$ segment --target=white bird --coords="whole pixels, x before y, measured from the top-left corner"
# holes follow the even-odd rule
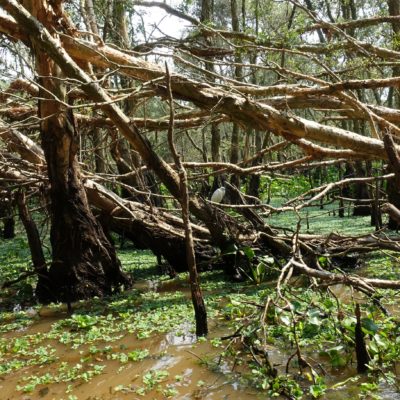
[[[20,304],[18,304],[14,306],[13,311],[15,313],[21,312],[22,310],[22,308]]]
[[[221,203],[222,200],[225,194],[226,190],[226,188],[225,187],[221,187],[214,191],[214,192],[211,197],[211,200],[212,202]]]

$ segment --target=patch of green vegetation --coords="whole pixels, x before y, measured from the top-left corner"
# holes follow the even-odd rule
[[[160,278],[160,272],[157,263],[156,258],[153,253],[149,250],[138,250],[129,246],[130,245],[125,245],[120,249],[118,251],[118,256],[124,269],[127,273],[131,273],[134,277],[136,281],[145,278],[150,280],[153,276],[156,280]]]
[[[238,363],[248,364],[248,372],[242,375],[243,383],[267,392],[271,396],[283,395],[288,397],[299,399],[306,395],[316,398],[325,394],[333,378],[323,376],[327,368],[344,372],[354,360],[356,319],[354,315],[354,303],[341,301],[330,292],[284,286],[280,295],[267,290],[250,298],[238,296],[231,297],[225,307],[224,317],[234,326],[234,330],[241,333],[240,338],[232,341],[224,350],[223,355],[225,362],[234,367]],[[392,372],[394,364],[400,360],[400,348],[399,344],[400,322],[396,317],[385,316],[379,306],[363,301],[362,306],[362,330],[371,359],[369,365],[371,382],[365,390],[379,383],[382,376],[395,379]],[[274,369],[274,356],[270,359],[269,351],[262,350],[271,347],[286,352],[286,372]],[[301,378],[309,376],[309,382]],[[297,374],[299,370],[303,371],[302,375]],[[216,345],[225,347],[217,341]],[[320,365],[324,365],[321,373]]]
[[[267,223],[273,226],[284,228],[292,231],[296,230],[299,215],[301,219],[301,233],[326,234],[333,232],[355,236],[373,232],[376,228],[371,226],[369,216],[366,217],[352,216],[352,209],[346,208],[344,218],[338,217],[338,203],[325,204],[322,210],[319,205],[308,206],[299,211],[298,215],[293,211],[287,211],[273,214],[267,219]],[[282,198],[274,198],[271,204],[275,207],[281,207],[285,200]]]
[[[311,188],[311,184],[308,178],[302,175],[296,175],[288,179],[269,179],[267,183],[272,187],[270,189],[272,198],[281,197],[287,199],[293,198],[298,196],[305,192],[309,191]]]
[[[229,343],[218,336],[207,339],[207,345],[221,351],[220,357],[205,355],[202,363],[218,373],[228,370],[232,380],[257,389],[271,397],[282,395],[293,398],[325,396],[336,382],[322,373],[318,365],[343,372],[354,359],[354,306],[351,298],[344,301],[334,298],[327,291],[284,286],[281,291],[288,303],[277,298],[274,285],[266,281],[272,276],[265,266],[276,262],[250,248],[235,248],[235,254],[248,262],[249,269],[243,270],[252,279],[239,283],[229,282],[222,271],[210,271],[201,274],[201,282],[210,321],[225,332],[240,334]],[[36,394],[44,384],[69,383],[68,395],[72,400],[74,385],[93,380],[94,376],[110,372],[109,363],[118,364],[117,372],[136,363],[159,359],[163,355],[147,347],[146,339],[158,339],[164,334],[182,335],[193,334],[193,312],[190,298],[187,272],[181,274],[164,286],[173,288],[171,292],[163,288],[164,277],[160,278],[155,256],[150,252],[139,251],[125,245],[118,253],[125,270],[144,283],[150,281],[156,284],[137,288],[103,299],[94,299],[74,304],[74,313],[70,315],[63,314],[64,308],[59,305],[49,306],[60,317],[39,333],[31,333],[42,320],[34,311],[30,316],[24,305],[21,311],[0,313],[0,374],[5,377],[24,369],[29,373],[18,383],[18,390]],[[400,359],[400,325],[396,318],[385,317],[378,308],[363,301],[363,328],[371,358],[371,376],[363,387],[361,394],[366,396],[379,389],[378,371],[384,371],[389,378],[393,363]],[[317,206],[300,212],[304,219],[308,212],[310,231],[344,231],[364,233],[373,229],[368,226],[369,218],[341,218],[326,213],[334,205],[329,205],[321,212]],[[167,398],[177,396],[179,379],[171,385],[167,370],[146,370],[140,376],[140,386],[119,385],[114,390],[148,397],[153,390]],[[385,278],[399,279],[398,260],[396,254],[378,252],[365,258],[363,273]],[[8,257],[13,267],[6,279],[14,279],[29,268],[30,257],[26,242],[17,240],[16,250],[8,243],[0,241],[0,245],[9,250]],[[274,377],[264,359],[263,346],[267,347],[267,354],[279,350],[283,359],[271,361],[284,365],[291,356],[288,375],[281,366]],[[293,227],[298,219],[293,213],[283,213],[269,218],[278,225]],[[296,345],[313,369],[303,366],[304,375],[297,374],[301,364],[296,352]],[[129,347],[121,344],[125,337],[132,334],[144,344]],[[63,357],[70,352],[76,355],[79,362],[66,361]],[[398,301],[393,297],[379,298],[385,306]],[[17,297],[9,298],[8,311],[18,302]],[[252,356],[249,347],[256,351]],[[272,299],[266,309],[267,299]]]
[[[102,373],[105,367],[104,365],[96,364],[90,364],[85,366],[80,363],[73,365],[66,362],[63,362],[59,365],[57,373],[47,373],[40,375],[33,374],[22,379],[23,384],[17,386],[17,390],[28,393],[34,391],[38,385],[47,385],[55,383],[82,381],[86,382],[90,381],[93,377]]]
[[[59,358],[55,355],[55,350],[49,345],[39,345],[43,339],[40,335],[34,336],[28,335],[26,336],[18,337],[12,340],[6,340],[3,338],[0,339],[0,375],[8,374],[16,370],[29,366],[50,364]]]
[[[363,261],[363,267],[361,271],[363,274],[377,278],[383,279],[396,280],[400,280],[400,259],[398,253],[390,251],[375,251],[377,252],[372,252],[364,256]]]
[[[0,313],[0,333],[4,333],[17,330],[21,330],[25,328],[34,323],[34,318],[27,315],[26,311],[21,311],[17,312],[6,312]]]

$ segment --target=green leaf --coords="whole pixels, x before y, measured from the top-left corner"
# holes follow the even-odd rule
[[[262,282],[264,279],[266,272],[266,265],[262,262],[258,264],[255,270],[255,273],[253,273],[255,282],[258,284]]]
[[[307,338],[311,338],[318,334],[319,330],[319,326],[315,324],[309,323],[305,325],[303,329],[303,337]]]
[[[302,306],[302,305],[299,301],[295,300],[290,303],[290,305],[291,309],[296,312],[300,310]]]
[[[139,349],[135,350],[131,351],[133,352],[128,353],[128,359],[132,361],[140,361],[147,357],[150,353],[148,349]]]
[[[373,337],[376,342],[377,345],[381,347],[386,348],[388,344],[389,343],[385,340],[383,340],[382,336],[378,334],[375,334],[374,337]]]
[[[321,396],[325,393],[326,389],[326,385],[321,383],[320,384],[312,385],[310,387],[310,394],[311,394],[313,398],[317,398]]]
[[[369,331],[366,333],[376,333],[379,329],[379,327],[375,324],[373,320],[369,318],[365,318],[361,320],[362,326],[366,331]]]
[[[241,249],[248,259],[250,261],[254,258],[255,254],[255,253],[252,247],[246,246]]]
[[[264,262],[264,263],[269,265],[273,265],[275,261],[273,257],[271,256],[263,256],[259,258]]]

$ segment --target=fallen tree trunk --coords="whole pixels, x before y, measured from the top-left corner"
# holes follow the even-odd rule
[[[100,184],[85,178],[84,185],[89,203],[93,207],[99,211],[101,221],[107,228],[129,239],[138,248],[152,250],[154,254],[163,256],[177,272],[187,271],[185,252],[184,225],[182,219],[144,204],[123,199]],[[10,129],[4,124],[0,126],[1,133],[0,137],[7,140],[8,147],[17,152],[32,165],[36,165],[45,171],[45,162],[43,152],[31,139],[14,129]],[[210,269],[214,265],[223,264],[218,260],[216,250],[210,244],[211,238],[207,229],[194,224],[191,225],[196,237],[195,246],[196,261],[200,270]],[[1,176],[8,179],[22,181],[24,176],[16,171],[13,173],[9,167],[7,171],[0,169]]]
[[[364,278],[356,275],[350,274],[341,274],[333,273],[326,271],[318,270],[308,267],[304,263],[292,260],[292,264],[294,265],[296,270],[308,276],[316,278],[328,283],[330,285],[342,284],[351,286],[365,290],[370,291],[374,288],[389,289],[400,289],[400,281],[396,280],[390,281],[391,280],[376,279]]]
[[[226,91],[221,88],[191,80],[179,74],[171,74],[171,86],[175,97],[191,101],[199,107],[205,109],[211,109],[227,115],[233,120],[244,126],[266,131],[271,131],[279,135],[287,134],[318,141],[355,150],[361,153],[385,159],[386,155],[382,141],[362,136],[353,132],[319,123],[295,116],[289,116],[264,103],[258,102]],[[121,69],[121,73],[142,81],[147,81],[165,76],[165,72],[157,65],[142,60],[106,46],[100,46],[63,35],[62,42],[67,52],[77,60],[90,60],[94,65],[104,68],[116,66],[125,66]],[[156,86],[161,95],[166,96],[166,88],[160,84]]]
[[[41,49],[46,52],[68,77],[83,83],[82,88],[88,97],[102,104],[103,110],[114,123],[123,136],[127,138],[132,146],[140,155],[147,166],[153,170],[175,198],[181,201],[181,195],[179,179],[177,174],[153,149],[149,141],[141,134],[137,128],[130,126],[129,119],[112,100],[105,90],[81,69],[78,65],[64,49],[59,41],[51,36],[49,32],[19,4],[13,0],[0,0],[0,4],[13,16]],[[237,223],[234,219],[217,208],[211,206],[199,197],[191,196],[189,203],[191,213],[206,225],[210,232],[213,243],[220,248],[223,254],[235,241],[237,236],[247,229]],[[171,75],[171,86],[173,79]],[[270,241],[274,241],[273,236]]]
[[[85,187],[89,202],[94,207],[100,211],[99,217],[102,224],[111,230],[129,239],[138,249],[150,249],[154,254],[163,256],[175,271],[180,272],[187,271],[185,235],[181,226],[183,221],[176,217],[170,216],[140,203],[127,201],[122,199],[102,186],[92,181],[86,180]],[[196,262],[201,270],[211,269],[215,264],[222,264],[218,260],[216,251],[210,244],[210,237],[206,230],[192,225],[193,230],[197,235],[195,242],[195,250]],[[167,221],[172,219],[180,223],[171,225]]]
[[[400,210],[392,204],[388,203],[384,203],[381,208],[382,212],[386,213],[389,215],[390,219],[394,221],[397,224],[395,225],[400,225]]]
[[[84,184],[90,204],[106,217],[106,222],[113,231],[123,234],[133,242],[138,248],[151,249],[154,253],[163,255],[172,266],[178,271],[186,271],[184,234],[183,229],[183,220],[173,215],[140,203],[127,201],[90,179],[86,179]],[[318,255],[341,257],[354,252],[360,253],[382,249],[400,251],[400,243],[389,239],[385,236],[381,237],[377,233],[358,237],[347,237],[334,234],[326,236],[299,234],[299,243],[302,248]],[[344,275],[318,270],[308,267],[303,263],[294,263],[296,269],[301,273],[335,284],[345,283],[356,287],[365,285],[370,287],[387,288],[400,288],[400,281],[393,281],[361,278],[355,275]],[[242,243],[260,247],[260,249],[275,247],[275,251],[285,258],[289,254],[292,237],[279,235],[268,227],[258,227],[259,231],[253,231],[252,235],[242,237]],[[192,224],[195,240],[196,260],[201,271],[222,263],[211,244],[211,237],[205,228]],[[4,179],[25,185],[31,178],[33,184],[39,181],[37,169],[32,163],[43,159],[40,147],[35,147],[35,155],[19,147],[20,153],[28,158],[24,167],[31,166],[36,173],[26,171],[22,173],[10,165],[5,168],[0,168],[0,176]],[[20,133],[14,137],[18,140],[23,139],[24,146],[32,149],[34,143],[28,138]],[[12,145],[14,129],[7,136],[8,144]]]

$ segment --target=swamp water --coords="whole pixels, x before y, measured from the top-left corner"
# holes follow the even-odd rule
[[[189,400],[206,399],[210,400],[269,399],[268,393],[257,390],[243,378],[248,372],[242,365],[233,365],[220,356],[227,344],[219,338],[234,333],[232,322],[236,315],[230,311],[231,303],[243,301],[254,302],[259,301],[258,293],[267,288],[272,288],[271,284],[261,285],[226,283],[222,277],[208,281],[207,273],[203,277],[210,324],[210,334],[207,340],[197,340],[193,333],[190,291],[185,277],[163,281],[154,276],[150,280],[144,279],[138,281],[133,290],[103,301],[95,300],[74,304],[74,315],[69,315],[64,306],[45,307],[32,309],[28,307],[14,308],[14,312],[0,313],[0,400],[34,400],[39,399],[52,400],[185,399]],[[316,352],[311,355],[316,364],[321,366],[328,389],[321,399],[359,399],[360,385],[367,380],[351,381],[357,375],[354,363],[342,368],[332,368],[327,359]],[[293,347],[281,349],[278,344],[268,348],[269,360],[280,373],[284,373],[288,359],[293,353]],[[392,386],[381,384],[375,395],[382,399],[400,400],[400,395]],[[334,289],[336,295],[344,301],[352,296],[347,289],[337,285]],[[294,374],[297,369],[296,363],[291,363],[290,372]],[[309,383],[304,375],[304,380],[305,386]]]
[[[69,383],[56,383],[39,385],[32,393],[22,393],[15,389],[25,378],[33,374],[58,373],[58,363],[46,365],[26,367],[19,371],[0,378],[0,399],[67,399],[71,398],[84,399],[115,399],[134,399],[138,398],[157,399],[173,398],[180,399],[247,399],[254,398],[257,394],[249,389],[242,389],[224,375],[222,367],[220,372],[213,372],[200,365],[199,357],[209,356],[217,352],[207,343],[200,343],[194,346],[195,339],[191,333],[187,332],[178,336],[172,333],[163,336],[159,335],[148,339],[139,340],[135,335],[127,335],[122,339],[113,342],[112,346],[115,351],[128,353],[134,350],[147,348],[150,355],[145,359],[137,362],[114,360],[110,360],[100,355],[94,358],[95,363],[105,367],[100,374],[91,378],[88,383],[83,379],[73,383],[73,388],[68,389]],[[61,344],[54,343],[50,346],[55,349],[60,361],[67,362],[71,365],[81,364],[82,358],[90,357],[90,352],[85,345],[81,350],[72,351]],[[24,335],[35,332],[46,331],[50,328],[52,322],[43,320],[36,323],[27,330]],[[143,393],[139,390],[144,387]]]
[[[206,362],[218,358],[220,350],[211,344],[213,337],[218,338],[228,333],[227,329],[219,328],[214,321],[209,321],[212,332],[207,341],[197,341],[189,321],[185,321],[166,333],[158,334],[150,326],[141,331],[137,326],[128,328],[132,333],[119,331],[115,320],[108,315],[110,326],[101,319],[80,319],[75,315],[68,315],[63,305],[55,308],[41,307],[34,316],[30,308],[29,318],[19,308],[3,322],[0,346],[2,350],[0,360],[5,370],[8,360],[10,372],[0,375],[0,400],[57,399],[73,400],[140,399],[255,399],[261,394],[256,391],[242,386],[233,378],[228,366],[223,363],[213,370],[207,368]],[[180,287],[180,283],[167,281],[163,284],[153,281],[139,281],[135,286],[139,291],[156,294],[158,289],[162,294],[180,289],[186,301],[190,295],[188,287]],[[20,328],[12,329],[12,325],[23,321]],[[79,305],[75,305],[78,313],[84,312]],[[122,314],[130,312],[124,307]],[[73,322],[62,324],[72,318]],[[128,327],[124,323],[120,329]],[[29,365],[29,358],[34,365]],[[21,366],[27,360],[27,365]]]

